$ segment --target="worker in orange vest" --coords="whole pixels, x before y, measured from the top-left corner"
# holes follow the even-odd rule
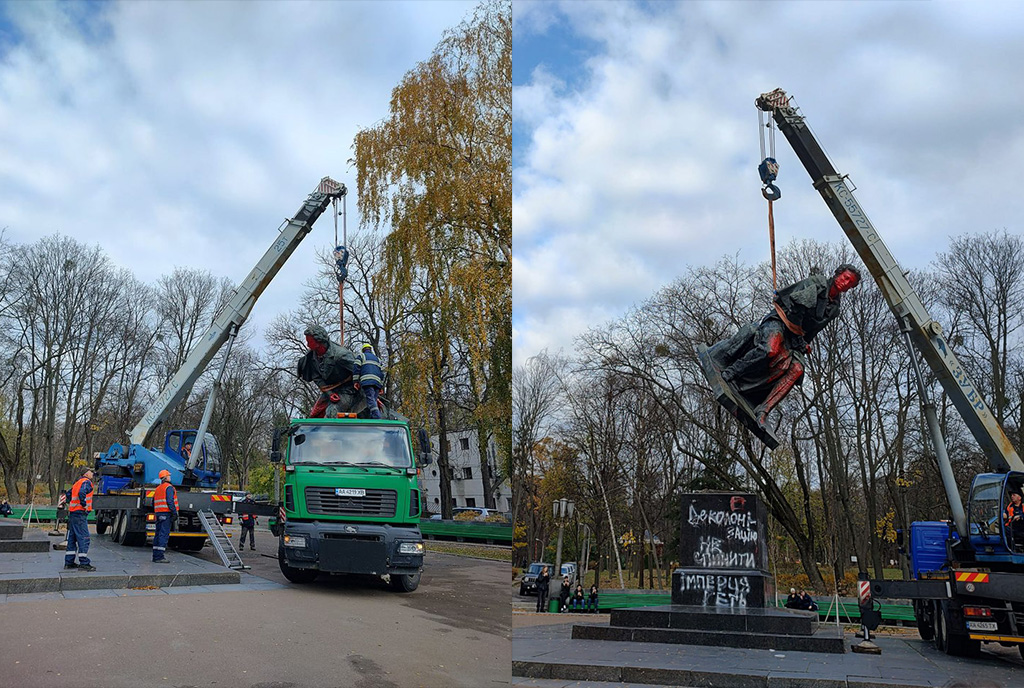
[[[153,563],[169,563],[165,556],[166,549],[173,523],[177,520],[179,508],[175,488],[170,482],[171,478],[170,472],[166,469],[160,471],[158,475],[161,481],[154,493],[154,509],[156,516],[156,529],[153,541]]]
[[[89,548],[90,540],[87,520],[89,512],[92,511],[93,487],[92,481],[93,473],[92,469],[86,468],[79,479],[73,484],[69,500],[69,515],[68,530],[64,568],[91,571],[96,570],[87,555]],[[77,552],[78,562],[75,562]]]

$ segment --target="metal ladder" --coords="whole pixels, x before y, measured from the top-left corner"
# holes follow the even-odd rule
[[[208,535],[224,566],[230,569],[237,570],[250,569],[251,567],[244,564],[239,553],[225,532],[220,522],[212,510],[198,511],[199,519]]]

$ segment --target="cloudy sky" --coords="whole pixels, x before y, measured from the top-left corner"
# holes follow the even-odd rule
[[[791,93],[839,171],[851,175],[858,198],[893,253],[906,269],[926,266],[952,235],[1000,230],[1024,232],[1024,196],[1018,183],[1024,157],[1024,6],[1012,3],[876,2],[544,3],[514,2],[514,350],[517,365],[541,349],[571,351],[573,338],[587,327],[615,317],[693,265],[708,264],[727,254],[751,263],[768,259],[766,210],[756,169],[760,157],[755,97],[778,86]],[[777,140],[782,198],[774,208],[779,243],[805,238],[843,242],[843,234],[781,134]]]
[[[325,174],[348,185],[349,233],[357,228],[354,168],[349,165],[354,134],[387,116],[390,92],[406,72],[428,57],[445,30],[465,18],[476,2],[134,2],[15,2],[0,2],[0,228],[21,244],[58,232],[101,247],[116,262],[150,283],[177,266],[194,266],[239,283],[271,244],[283,219],[293,214]],[[329,213],[324,215],[257,304],[250,322],[260,329],[278,313],[293,307],[302,290],[302,283],[316,272],[315,249],[334,245],[334,225]]]

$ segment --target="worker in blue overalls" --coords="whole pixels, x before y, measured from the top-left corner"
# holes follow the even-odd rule
[[[156,489],[154,493],[154,510],[156,517],[156,528],[153,543],[153,563],[168,563],[165,553],[172,527],[178,516],[179,507],[175,489],[170,482],[171,478],[170,472],[166,469],[160,471],[158,475],[161,480],[161,484]]]
[[[93,489],[92,479],[93,471],[87,468],[83,472],[81,477],[73,484],[69,501],[69,514],[68,529],[64,568],[91,571],[96,570],[87,555],[90,543],[88,524],[88,514],[92,511]],[[75,562],[77,552],[78,562]]]
[[[366,401],[368,411],[371,418],[376,419],[381,418],[378,402],[379,393],[383,383],[383,374],[379,361],[370,344],[363,344],[361,352],[353,370],[353,378],[356,388],[362,391]]]

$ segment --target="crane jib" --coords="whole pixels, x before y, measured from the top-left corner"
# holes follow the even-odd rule
[[[787,94],[779,88],[758,98],[756,104],[759,109],[769,112],[810,176],[812,181],[874,279],[887,303],[899,322],[907,323],[912,341],[933,372],[994,468],[1001,471],[1024,471],[1024,464],[968,375],[943,337],[941,326],[929,316],[924,304],[854,196],[843,175],[839,174]]]
[[[186,395],[234,330],[241,326],[250,314],[257,299],[333,200],[345,195],[347,191],[345,185],[325,176],[292,218],[283,222],[280,232],[260,260],[235,290],[230,299],[192,349],[183,364],[161,391],[153,405],[130,433],[132,444],[143,444],[147,436]]]

